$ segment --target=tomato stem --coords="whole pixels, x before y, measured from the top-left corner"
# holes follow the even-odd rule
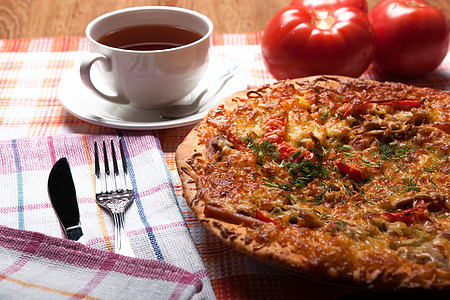
[[[317,10],[319,11],[314,11],[314,16],[312,19],[312,24],[318,28],[321,29],[326,30],[331,28],[335,21],[335,20],[331,15],[330,16],[328,11],[324,10]]]
[[[420,3],[412,2],[406,2],[406,5],[410,7],[425,7],[426,5]]]

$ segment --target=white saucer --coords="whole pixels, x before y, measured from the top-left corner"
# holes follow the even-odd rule
[[[164,129],[177,127],[194,124],[200,121],[207,113],[209,109],[219,101],[235,92],[243,90],[247,88],[245,80],[243,77],[242,71],[227,81],[221,88],[219,83],[216,89],[211,89],[203,98],[200,105],[203,105],[200,109],[198,113],[187,117],[171,120],[164,119],[159,116],[161,110],[154,110],[138,108],[128,105],[114,104],[91,92],[82,82],[79,73],[79,64],[77,66],[64,75],[61,80],[58,87],[58,96],[61,103],[66,110],[73,115],[87,122],[112,128],[141,130],[146,129]],[[206,86],[210,82],[217,78],[217,76],[225,72],[233,63],[219,57],[212,57],[204,75],[197,87],[192,93],[177,101],[175,104],[191,102]]]

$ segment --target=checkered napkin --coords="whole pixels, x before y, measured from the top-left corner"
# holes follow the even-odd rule
[[[93,152],[94,140],[114,140],[117,145],[118,135],[87,135],[81,134],[51,136],[43,138],[25,138],[0,142],[0,188],[2,201],[0,201],[0,228],[0,299],[28,297],[38,299],[81,297],[109,299],[122,297],[128,299],[189,299],[201,290],[203,281],[204,291],[197,298],[214,298],[206,271],[183,219],[167,166],[158,141],[153,132],[118,132],[124,143],[126,157],[136,198],[125,213],[125,226],[137,259],[117,255],[113,253],[114,235],[113,221],[111,215],[95,203]],[[47,181],[50,170],[55,162],[62,157],[68,157],[77,193],[81,223],[88,247],[65,239],[64,234],[48,197]]]
[[[40,299],[80,298],[99,299],[189,299],[202,288],[200,279],[191,273],[162,261],[127,258],[111,253],[84,246],[76,242],[66,241],[30,231],[19,230],[0,226],[0,267],[3,271],[0,276],[0,299],[23,299],[27,298]]]

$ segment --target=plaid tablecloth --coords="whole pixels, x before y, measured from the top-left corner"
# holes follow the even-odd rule
[[[76,67],[80,59],[88,50],[87,40],[82,37],[69,37],[65,38],[46,38],[19,40],[0,40],[0,139],[11,145],[15,143],[24,144],[29,139],[72,137],[81,141],[97,135],[118,136],[140,136],[140,140],[151,139],[162,154],[167,164],[167,171],[172,180],[169,188],[174,190],[179,208],[191,235],[192,239],[204,265],[204,274],[201,268],[196,271],[196,275],[201,278],[204,284],[203,298],[235,299],[334,299],[343,297],[356,292],[346,288],[309,280],[265,265],[233,250],[205,231],[192,212],[186,205],[182,199],[180,182],[175,170],[174,152],[177,146],[193,126],[188,126],[172,129],[127,132],[95,125],[82,121],[65,111],[59,101],[57,94],[58,85],[64,74]],[[213,54],[234,61],[244,59],[250,62],[244,71],[248,88],[276,81],[267,72],[262,61],[260,47],[262,32],[243,34],[214,34],[213,39]],[[403,81],[408,84],[450,90],[450,54],[437,70],[425,76]],[[6,220],[6,216],[0,212],[0,225],[6,225],[18,229],[28,229],[22,224]],[[380,80],[397,80],[383,77],[370,67],[361,77]],[[31,222],[32,215],[24,213],[22,222]],[[143,166],[141,172],[152,172],[151,168]],[[31,208],[19,205],[19,209],[26,210]],[[52,234],[58,236],[62,232],[57,232]],[[138,252],[144,255],[147,251]],[[187,263],[178,267],[186,267]]]

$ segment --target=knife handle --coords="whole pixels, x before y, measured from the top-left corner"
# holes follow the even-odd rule
[[[70,240],[78,241],[83,235],[83,233],[80,225],[78,225],[76,226],[70,227],[65,229],[66,235]]]
[[[115,253],[131,257],[135,257],[134,253],[132,248],[124,226],[124,212],[113,212],[114,225],[115,229]]]

